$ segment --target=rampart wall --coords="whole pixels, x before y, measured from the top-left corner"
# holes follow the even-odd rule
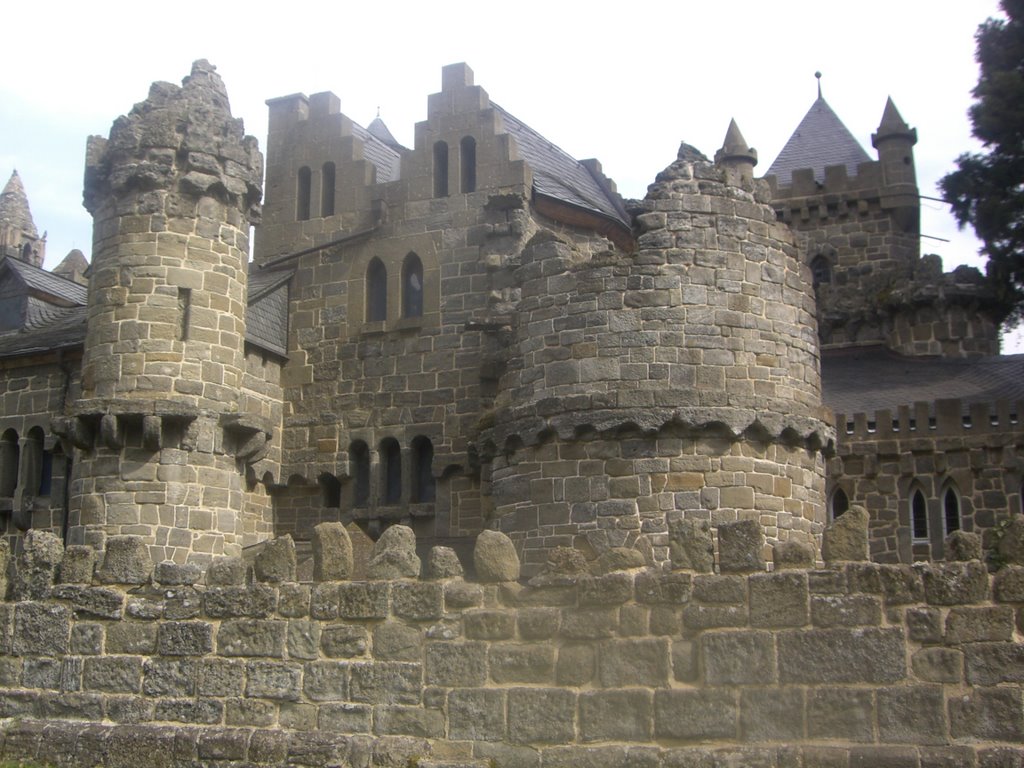
[[[32,533],[9,586],[12,599],[0,606],[0,742],[4,758],[31,758],[54,765],[659,766],[1017,766],[1023,757],[1024,568],[1016,555],[1024,535],[1019,520],[1008,533],[1010,564],[992,576],[981,561],[977,537],[957,533],[948,548],[955,561],[902,567],[867,563],[866,512],[856,506],[823,535],[824,569],[808,566],[814,552],[798,543],[775,547],[775,569],[768,573],[760,556],[763,534],[753,521],[722,524],[717,531],[718,574],[648,569],[617,570],[615,557],[602,557],[595,573],[573,573],[573,550],[559,550],[547,573],[523,585],[510,540],[493,531],[481,535],[474,553],[478,581],[466,581],[450,550],[434,549],[422,579],[400,577],[420,571],[410,530],[396,525],[379,541],[367,571],[379,580],[345,581],[351,554],[339,525],[320,526],[314,541],[316,582],[296,583],[294,547],[288,537],[268,544],[249,568],[238,558],[215,561],[203,577],[197,565],[150,564],[146,547],[133,537],[110,537],[104,561],[94,569],[91,550]],[[697,525],[692,545],[710,533]]]

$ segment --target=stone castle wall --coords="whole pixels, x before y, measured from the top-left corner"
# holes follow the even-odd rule
[[[411,531],[376,549],[369,570],[384,580],[345,582],[345,548],[334,530],[320,529],[314,583],[297,583],[291,540],[277,540],[256,559],[252,584],[240,560],[220,560],[202,577],[198,567],[148,562],[147,549],[130,538],[114,538],[94,575],[91,551],[33,533],[11,583],[15,601],[0,604],[0,748],[5,758],[32,758],[54,765],[127,765],[140,758],[154,766],[257,764],[385,766],[703,766],[1018,765],[1024,740],[1021,667],[1024,566],[1011,564],[992,576],[978,559],[900,567],[864,563],[866,514],[857,507],[825,534],[825,569],[805,565],[810,552],[777,547],[775,572],[759,572],[761,534],[752,523],[723,524],[718,531],[719,574],[608,567],[595,575],[550,573],[525,586],[514,580],[518,566],[499,533],[481,537],[476,550],[478,582],[465,581],[444,551],[432,552],[425,579],[400,578],[420,570],[400,548],[413,545]],[[977,541],[963,536],[954,543],[955,558],[978,556]]]

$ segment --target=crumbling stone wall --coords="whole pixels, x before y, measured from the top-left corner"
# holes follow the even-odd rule
[[[297,583],[291,539],[272,541],[253,564],[253,582],[239,559],[216,560],[203,576],[197,566],[151,565],[147,548],[129,537],[115,537],[94,573],[91,550],[32,533],[10,586],[14,600],[0,605],[0,708],[3,757],[38,759],[54,765],[126,765],[145,751],[147,765],[235,764],[439,766],[684,765],[846,766],[863,765],[1015,766],[1024,742],[1020,635],[1024,608],[1023,523],[1013,528],[1012,564],[992,576],[976,558],[908,567],[865,563],[867,513],[856,507],[824,534],[824,568],[809,566],[814,551],[797,544],[776,546],[774,572],[764,572],[759,527],[747,521],[718,526],[718,573],[637,568],[606,558],[601,569],[574,573],[572,550],[560,550],[544,574],[522,585],[511,541],[493,531],[480,537],[474,554],[479,581],[465,581],[449,549],[432,551],[422,580],[411,531],[395,526],[380,540],[369,563],[369,581],[346,581],[352,553],[338,523],[317,529],[313,583]],[[949,550],[968,559],[981,551],[969,535],[959,534]],[[691,545],[710,532],[693,529]]]

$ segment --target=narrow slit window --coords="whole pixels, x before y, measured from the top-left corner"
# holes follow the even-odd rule
[[[335,164],[332,162],[327,162],[322,166],[321,183],[321,216],[326,217],[333,216],[335,212],[335,187],[336,179]]]
[[[402,272],[402,297],[403,317],[409,318],[423,316],[423,269],[421,259],[414,253],[409,253],[404,260]]]
[[[369,504],[370,486],[370,460],[368,447],[365,442],[359,440],[353,442],[349,448],[350,474],[354,482],[353,501],[353,506],[357,508],[364,508]]]
[[[412,478],[411,499],[412,503],[429,503],[435,500],[436,487],[432,470],[433,456],[433,446],[428,437],[418,436],[412,441]]]
[[[924,495],[920,489],[915,489],[911,497],[911,517],[912,535],[915,540],[928,540],[928,529],[927,506]]]
[[[37,493],[42,483],[44,454],[44,434],[42,428],[37,426],[30,429],[26,436],[21,461],[24,465],[24,488],[30,493]]]
[[[297,179],[296,218],[300,221],[305,221],[310,219],[311,211],[311,172],[309,167],[303,166],[298,170]]]
[[[476,191],[476,144],[475,139],[471,136],[466,136],[460,142],[461,193],[471,193]]]
[[[387,320],[387,271],[383,263],[377,258],[373,258],[368,266],[366,280],[366,321],[371,322],[378,322]]]
[[[945,531],[947,535],[955,531],[960,530],[961,526],[960,504],[959,497],[954,488],[950,487],[946,489],[943,498],[943,507],[945,526]]]
[[[448,173],[448,144],[443,141],[439,141],[434,144],[433,152],[434,156],[434,197],[445,197],[449,195]]]
[[[191,317],[191,288],[178,287],[178,314],[179,320],[178,339],[184,341],[188,340]]]

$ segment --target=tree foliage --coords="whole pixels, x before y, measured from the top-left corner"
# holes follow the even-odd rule
[[[988,256],[987,274],[996,296],[1001,317],[1011,326],[1024,319],[1024,0],[1000,0],[1006,18],[992,18],[981,24],[976,34],[976,56],[980,69],[979,80],[972,93],[976,100],[969,112],[973,135],[982,142],[986,152],[962,154],[956,161],[958,169],[945,176],[939,183],[944,196],[961,226],[971,224],[983,244],[982,252]]]

